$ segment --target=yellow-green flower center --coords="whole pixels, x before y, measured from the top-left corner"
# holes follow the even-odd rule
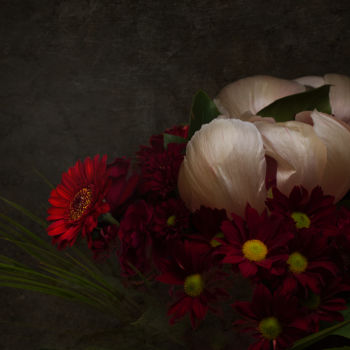
[[[176,221],[176,217],[177,216],[174,215],[170,216],[167,220],[167,225],[170,226],[174,226]]]
[[[282,328],[277,318],[273,317],[267,317],[269,318],[264,318],[259,324],[258,328],[263,337],[269,340],[273,340],[277,338],[280,334],[282,332]]]
[[[300,212],[293,212],[291,215],[291,216],[295,223],[296,228],[300,229],[303,228],[309,228],[311,223],[311,221],[309,217],[304,213]]]
[[[268,250],[266,246],[263,242],[259,240],[253,239],[254,240],[249,240],[245,242],[242,248],[242,251],[245,258],[249,260],[258,262],[264,259],[265,259],[266,256],[268,252]]]
[[[211,238],[210,245],[214,248],[218,246],[222,244],[216,239],[219,238],[223,238],[224,236],[225,235],[221,232],[217,233],[212,239]]]
[[[308,308],[310,310],[317,310],[319,307],[321,300],[320,296],[317,294],[310,292],[308,298],[301,303]]]
[[[186,294],[192,297],[196,297],[200,295],[202,292],[204,288],[204,281],[201,275],[199,274],[194,274],[186,277],[184,284],[184,290]]]
[[[305,256],[304,256],[298,252],[293,252],[289,257],[287,261],[289,268],[290,271],[297,274],[301,273],[305,271],[308,265],[308,261]]]

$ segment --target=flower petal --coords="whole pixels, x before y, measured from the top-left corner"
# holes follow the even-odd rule
[[[326,84],[324,78],[319,76],[304,76],[293,80],[300,84],[314,88],[317,88],[322,86]]]
[[[297,115],[295,119],[312,124],[315,132],[325,145],[327,150],[327,160],[326,167],[323,173],[320,184],[325,194],[327,194],[335,196],[335,201],[339,201],[347,192],[350,188],[350,179],[349,175],[350,163],[350,127],[346,124],[329,115],[315,111],[314,110],[311,114],[306,112]]]
[[[282,79],[269,76],[262,76],[253,76],[239,80],[228,85],[221,90],[214,101],[221,113],[227,117],[247,120],[250,116],[254,115],[262,109],[276,100],[286,96],[298,93],[305,91],[305,87],[297,82]]]
[[[310,125],[296,121],[290,121],[283,123],[273,123],[256,122],[255,124],[259,130],[262,136],[266,153],[270,157],[276,160],[277,164],[277,170],[276,179],[278,189],[287,196],[295,185],[301,185],[311,191],[316,185],[321,183],[321,179],[326,165],[327,153],[326,147]]]
[[[179,173],[178,186],[181,197],[191,211],[199,209],[201,205],[219,209],[226,209],[228,215],[234,213],[243,216],[247,202],[258,211],[263,211],[266,194],[266,190],[264,185],[266,169],[265,154],[261,137],[254,124],[235,119],[215,119],[210,123],[203,126],[192,138],[187,145],[186,154]]]
[[[338,118],[350,124],[350,77],[344,75],[334,74],[326,74],[324,78],[326,83],[332,85],[330,91],[330,101],[332,109],[332,113]]]

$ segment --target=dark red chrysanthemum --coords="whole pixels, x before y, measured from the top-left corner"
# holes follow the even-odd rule
[[[111,182],[111,186],[107,194],[106,199],[110,206],[112,215],[118,218],[123,214],[126,208],[128,203],[133,195],[137,187],[139,180],[139,175],[130,171],[130,161],[126,159],[122,158],[116,158],[114,162],[107,166],[109,176]]]
[[[267,199],[266,203],[271,212],[276,212],[290,219],[295,225],[296,229],[307,229],[311,228],[318,231],[327,237],[336,235],[338,232],[336,225],[336,207],[333,203],[334,201],[334,197],[328,195],[324,195],[322,189],[318,186],[314,188],[309,196],[307,190],[301,186],[295,186],[288,197],[283,194],[275,187],[272,189],[273,197]]]
[[[288,243],[289,254],[286,265],[285,275],[281,276],[282,281],[282,292],[286,294],[291,294],[295,292],[298,287],[302,287],[306,293],[308,288],[315,293],[319,293],[321,287],[324,287],[325,279],[331,276],[335,276],[339,270],[330,257],[330,251],[327,242],[329,241],[324,237],[319,236],[317,232],[307,231],[301,231]],[[281,284],[281,279],[275,282],[279,285]]]
[[[175,193],[177,189],[177,181],[179,169],[183,159],[186,145],[185,143],[169,143],[165,150],[164,143],[164,139],[163,135],[156,135],[151,137],[150,142],[150,146],[141,146],[141,147],[137,154],[141,169],[141,174],[140,189],[141,194],[148,194],[154,197],[159,197],[164,198],[170,194]],[[184,127],[177,127],[167,130],[166,133],[172,134],[178,136],[185,137],[187,136],[188,126]]]
[[[155,206],[154,213],[152,232],[152,237],[159,239],[164,239],[166,240],[176,238],[183,235],[188,229],[189,225],[189,220],[190,212],[185,206],[182,200],[178,199],[171,198],[161,202]]]
[[[272,348],[275,350],[281,350],[290,347],[298,339],[304,336],[308,333],[308,323],[303,317],[303,311],[298,304],[297,298],[293,297],[287,297],[281,294],[277,291],[272,294],[266,286],[259,284],[256,288],[251,302],[237,302],[232,306],[245,318],[236,322],[236,325],[242,326],[244,331],[251,332],[257,341],[249,347],[249,350],[269,350]]]
[[[89,243],[89,247],[92,251],[94,255],[93,256],[95,260],[103,261],[109,257],[110,253],[116,246],[116,239],[118,231],[118,227],[115,225],[104,225],[99,229],[95,229],[92,233],[92,238]]]
[[[205,318],[208,309],[215,311],[211,305],[220,298],[227,295],[223,288],[221,282],[219,288],[217,282],[222,279],[225,275],[217,269],[211,258],[210,252],[210,248],[207,244],[193,241],[186,241],[183,243],[178,241],[173,243],[168,259],[163,259],[159,266],[161,273],[156,279],[162,282],[174,286],[182,286],[181,290],[176,292],[177,301],[171,305],[167,314],[172,316],[170,322],[172,323],[189,313],[192,325],[194,327]]]
[[[306,316],[310,321],[313,333],[319,331],[319,321],[327,321],[331,322],[336,321],[342,322],[344,319],[343,315],[338,311],[344,310],[347,308],[345,300],[340,295],[350,291],[350,286],[344,283],[341,278],[333,278],[328,281],[318,294],[311,292],[307,293],[307,297],[301,295],[300,304],[306,308],[307,312]]]
[[[201,206],[198,210],[193,213],[192,218],[192,222],[196,232],[192,237],[198,238],[204,240],[214,248],[215,248],[221,245],[218,239],[220,239],[224,237],[221,227],[222,223],[227,219],[226,211],[223,209],[219,210]]]
[[[72,246],[76,240],[81,230],[82,237],[87,237],[88,241],[90,240],[90,234],[97,225],[97,220],[100,215],[109,211],[110,207],[105,201],[106,194],[109,188],[109,181],[106,166],[107,155],[100,160],[99,154],[92,159],[86,158],[83,164],[80,160],[64,174],[63,172],[61,182],[51,193],[49,200],[52,206],[48,210],[49,217],[46,220],[53,221],[48,228],[48,234],[53,237],[53,243],[58,245],[59,248],[63,248],[68,245]]]
[[[121,244],[120,249],[117,253],[124,275],[134,275],[135,273],[134,266],[143,273],[148,272],[150,269],[152,264],[150,256],[151,244],[151,240],[150,231],[153,213],[152,209],[144,200],[139,200],[128,207],[128,208],[120,224],[118,234]]]
[[[264,270],[268,270],[273,275],[284,273],[280,269],[281,262],[286,261],[288,257],[286,246],[288,242],[293,236],[293,235],[284,224],[283,217],[276,215],[268,216],[265,210],[261,216],[255,210],[248,205],[245,212],[245,220],[232,213],[232,221],[224,221],[221,227],[224,237],[221,241],[222,245],[218,251],[224,255],[223,262],[237,266],[244,277],[254,277]]]

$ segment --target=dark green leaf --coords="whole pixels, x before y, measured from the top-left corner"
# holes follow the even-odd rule
[[[186,141],[186,139],[182,137],[175,135],[164,133],[163,136],[164,148],[167,149],[168,144],[173,143],[185,143]]]
[[[219,111],[214,103],[204,91],[200,90],[194,95],[190,118],[188,139],[190,139],[196,131],[200,129],[202,125],[210,122],[214,119],[219,115]]]
[[[346,320],[346,321],[339,323],[336,324],[323,330],[306,337],[301,339],[295,343],[291,350],[299,350],[304,349],[313,344],[317,342],[330,335],[341,335],[350,338],[349,330],[350,328],[350,320]]]
[[[296,114],[303,111],[311,111],[316,109],[320,112],[331,114],[331,108],[329,98],[329,93],[330,85],[324,85],[324,86],[301,93],[293,95],[288,96],[277,100],[263,109],[256,114],[263,117],[272,117],[279,122],[283,122],[293,120]]]

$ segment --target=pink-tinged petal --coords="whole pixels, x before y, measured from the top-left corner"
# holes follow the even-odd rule
[[[266,154],[277,162],[277,172],[276,176],[277,188],[283,193],[288,195],[294,186],[301,185],[311,191],[316,185],[321,184],[322,176],[326,167],[327,155],[327,150],[325,145],[315,132],[311,125],[296,121],[290,121],[283,123],[275,123],[275,124],[260,122],[255,123],[261,134],[263,139]]]
[[[326,84],[324,78],[319,76],[304,76],[293,80],[300,84],[306,86],[314,88],[318,88]]]
[[[179,192],[187,207],[192,211],[199,209],[201,205],[212,208],[226,209],[228,215],[234,213],[243,216],[247,201],[254,208],[259,211],[263,210],[266,197],[265,181],[266,167],[265,154],[261,137],[254,124],[234,119],[215,119],[210,123],[202,126],[188,143],[184,160],[179,172],[178,183]]]
[[[334,114],[336,118],[340,119],[350,124],[350,77],[348,76],[336,74],[326,74],[324,78],[326,83],[332,85],[330,89],[330,101],[332,109],[332,113]]]
[[[269,76],[253,76],[239,80],[228,85],[222,89],[214,100],[219,110],[225,117],[236,118],[247,120],[253,115],[255,115],[262,109],[278,99],[290,95],[299,93],[305,91],[305,87],[297,82],[282,79]]]
[[[326,147],[327,153],[327,160],[323,175],[319,184],[322,188],[325,194],[331,195],[335,197],[335,201],[339,201],[347,192],[350,188],[350,178],[349,174],[350,164],[350,127],[346,124],[335,118],[326,114],[316,111],[309,113],[305,112],[297,115],[296,118],[301,121],[312,124],[315,132]]]
[[[257,273],[257,266],[253,263],[247,260],[239,264],[239,268],[241,272],[243,277],[247,278],[253,276]]]

